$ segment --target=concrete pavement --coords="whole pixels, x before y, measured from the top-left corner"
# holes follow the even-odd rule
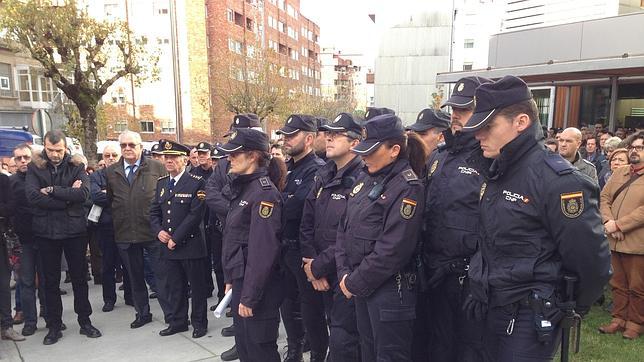
[[[111,312],[105,313],[101,311],[103,305],[101,287],[89,281],[89,295],[93,310],[91,318],[94,326],[102,332],[103,336],[96,339],[90,339],[79,334],[79,328],[73,308],[73,296],[71,284],[60,284],[69,293],[63,296],[63,320],[67,327],[58,343],[48,346],[43,345],[42,341],[47,332],[44,320],[39,318],[37,332],[22,342],[0,341],[0,361],[63,361],[67,362],[82,361],[220,361],[219,355],[234,344],[234,337],[221,337],[221,328],[231,325],[233,319],[223,317],[219,320],[209,311],[209,326],[207,335],[198,339],[191,338],[192,328],[187,332],[165,337],[158,336],[158,332],[166,327],[163,321],[163,315],[157,301],[151,299],[151,307],[154,321],[138,329],[130,329],[129,325],[134,319],[135,309],[124,304],[122,291],[117,292],[118,298],[115,309]],[[284,328],[280,327],[279,349],[282,354],[286,343]],[[214,297],[209,299],[209,307],[218,300]],[[20,332],[23,325],[17,325],[13,328]]]

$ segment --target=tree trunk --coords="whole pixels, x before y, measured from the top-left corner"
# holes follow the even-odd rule
[[[97,139],[96,106],[86,106],[84,107],[78,107],[81,121],[83,136],[83,148],[85,156],[88,160],[89,165],[94,165],[98,162],[97,155],[97,144],[96,146]]]

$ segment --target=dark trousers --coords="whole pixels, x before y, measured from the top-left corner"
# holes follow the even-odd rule
[[[277,346],[277,342],[280,316],[279,310],[283,300],[283,290],[280,276],[275,272],[269,279],[265,287],[262,299],[253,310],[253,317],[242,318],[238,314],[239,305],[244,282],[243,279],[233,281],[231,308],[233,315],[236,348],[242,362],[253,362],[257,361],[276,362],[281,361]]]
[[[353,362],[360,361],[360,352],[359,337],[356,318],[355,298],[347,299],[341,291],[336,277],[330,277],[328,281],[331,287],[329,291],[323,293],[324,306],[327,317],[329,328],[329,361],[336,362]]]
[[[534,313],[530,307],[519,307],[515,304],[506,306],[491,308],[488,312],[486,322],[485,346],[490,357],[493,361],[505,362],[538,361],[552,361],[559,345],[561,340],[561,329],[558,325],[552,339],[549,344],[539,343],[535,329]],[[514,319],[514,325],[511,330],[509,326],[512,319]]]
[[[193,328],[207,328],[208,323],[207,316],[207,287],[204,281],[203,275],[206,268],[206,258],[181,260],[170,260],[162,258],[162,262],[167,269],[167,289],[165,292],[169,299],[172,317],[169,321],[170,326],[178,328],[188,326],[188,286],[190,286],[192,307],[190,318]]]
[[[489,361],[484,345],[483,336],[485,328],[485,323],[467,319],[462,307],[464,299],[468,294],[468,279],[463,279],[462,285],[458,275],[449,275],[435,288],[419,294],[416,309],[417,316],[414,327],[413,358],[414,362],[439,361]]]
[[[361,345],[362,361],[390,361],[394,362],[411,360],[411,345],[415,315],[416,296],[414,291],[408,290],[404,284],[401,289],[402,299],[399,294],[396,282],[392,277],[367,297],[355,297],[356,315],[358,329],[360,336]]]
[[[114,240],[114,233],[112,227],[99,227],[95,229],[95,235],[101,250],[102,256],[101,260],[102,264],[102,290],[104,303],[110,302],[115,304],[116,300],[116,271],[122,263],[119,254],[117,246]],[[130,285],[128,273],[123,273],[124,297],[125,301],[132,301],[132,293]]]
[[[203,235],[206,242],[207,256],[205,260],[204,276],[205,278],[207,298],[211,297],[214,290],[214,284],[212,276],[213,266],[212,251],[212,247],[211,236],[213,227],[207,225],[207,221],[201,224],[201,228],[203,228]]]
[[[150,255],[149,249],[145,248],[143,250],[143,263],[144,279],[148,286],[152,292],[157,292],[157,287],[156,278],[154,270],[157,261],[150,259],[155,257]]]
[[[285,298],[280,308],[281,315],[287,335],[287,341],[289,345],[296,345],[304,342],[304,329],[303,318],[301,310],[302,300],[297,278],[301,277],[298,272],[298,268],[303,273],[300,267],[302,263],[300,250],[292,245],[282,246],[281,262],[284,273],[284,280],[283,287],[286,293]]]
[[[18,276],[19,278],[21,306],[25,322],[25,326],[36,326],[37,322],[36,291],[37,289],[38,296],[41,300],[41,304],[44,304],[43,282],[42,269],[38,248],[34,240],[25,241],[20,237],[22,244],[22,252],[21,256]],[[37,274],[41,284],[41,288],[36,288]]]
[[[80,325],[90,323],[90,317],[92,310],[88,297],[88,287],[86,278],[88,270],[85,255],[87,248],[87,236],[58,240],[36,237],[36,241],[41,254],[45,288],[45,300],[47,311],[47,327],[53,329],[60,329],[62,322],[62,302],[60,294],[61,262],[61,256],[64,251],[71,279],[74,296],[74,310],[77,315],[77,319]]]
[[[98,226],[94,225],[90,228],[88,228],[88,239],[90,255],[90,259],[91,273],[94,279],[95,285],[98,281],[102,281],[102,252],[100,246],[96,233],[97,233],[97,227]]]
[[[150,314],[148,291],[145,280],[144,269],[144,249],[149,253],[150,260],[157,284],[158,301],[163,311],[165,320],[170,322],[171,318],[171,311],[168,297],[165,293],[166,289],[167,277],[166,269],[164,264],[159,262],[160,254],[159,245],[159,241],[150,241],[143,243],[117,243],[121,258],[129,276],[134,304],[137,316],[142,317]]]
[[[13,327],[13,322],[11,306],[11,294],[10,285],[11,269],[9,263],[6,242],[2,236],[0,236],[0,303],[0,327],[2,330]]]
[[[218,300],[224,299],[225,291],[225,286],[222,261],[222,239],[223,237],[220,231],[215,227],[210,227],[207,236],[207,240],[209,240],[211,245],[211,252],[212,268],[208,273],[208,278],[212,281],[212,270],[214,270],[217,287],[217,296]]]

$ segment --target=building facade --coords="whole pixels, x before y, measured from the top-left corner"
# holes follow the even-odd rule
[[[364,65],[364,56],[361,54],[345,54],[331,47],[323,48],[320,54],[321,68],[321,94],[324,99],[330,101],[339,101],[346,102],[353,105],[354,110],[365,110],[367,106],[372,106],[373,99],[373,84],[368,84],[367,79],[370,69]]]

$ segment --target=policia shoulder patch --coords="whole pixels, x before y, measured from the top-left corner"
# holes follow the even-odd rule
[[[577,191],[579,192],[565,193],[560,195],[562,213],[569,218],[575,218],[579,217],[582,213],[584,209],[584,200],[582,191]]]
[[[260,217],[265,218],[269,218],[272,214],[274,206],[274,204],[269,202],[263,201],[260,204],[259,213]]]
[[[417,202],[414,200],[406,198],[403,198],[401,206],[400,211],[401,216],[405,219],[410,219],[414,216],[416,208]]]

